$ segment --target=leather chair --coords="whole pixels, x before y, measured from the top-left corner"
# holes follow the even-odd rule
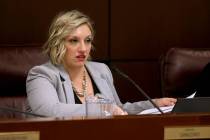
[[[210,48],[170,48],[161,58],[160,70],[161,72],[161,84],[162,96],[167,97],[185,97],[191,94],[195,91],[197,82],[202,71],[208,62],[210,62]]]
[[[27,74],[29,69],[36,65],[43,63],[47,60],[47,57],[42,54],[41,52],[41,48],[36,45],[22,45],[16,46],[0,45],[0,112],[0,118],[16,118],[25,117],[25,115],[20,113],[16,113],[11,111],[6,111],[2,109],[1,108],[2,107],[4,107],[18,110],[22,111],[26,111],[26,105],[25,107],[26,99],[26,89],[25,85]]]

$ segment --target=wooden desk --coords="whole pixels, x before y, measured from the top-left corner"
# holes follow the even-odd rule
[[[6,132],[29,131],[40,131],[40,140],[76,140],[80,139],[84,140],[88,139],[107,140],[111,139],[128,140],[133,140],[137,139],[146,140],[164,140],[164,128],[171,126],[210,126],[210,114],[166,114],[164,115],[153,115],[131,116],[116,116],[111,118],[101,119],[87,118],[83,117],[79,118],[39,118],[19,120],[0,120],[0,132]]]

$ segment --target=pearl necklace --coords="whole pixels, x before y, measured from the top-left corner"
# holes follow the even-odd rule
[[[82,87],[82,92],[79,92],[75,87],[73,83],[73,81],[71,81],[72,83],[72,88],[76,95],[80,97],[85,97],[87,92],[87,82],[85,69],[83,73]]]

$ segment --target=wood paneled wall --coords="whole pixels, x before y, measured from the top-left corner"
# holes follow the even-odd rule
[[[159,60],[160,56],[164,53],[171,47],[210,47],[209,37],[210,39],[210,22],[209,18],[210,12],[210,2],[207,0],[169,0],[147,0],[141,1],[137,0],[121,1],[113,0],[111,4],[111,53],[110,58],[123,70],[132,78],[152,97],[161,97],[162,95],[160,91],[160,81]],[[134,91],[129,88],[126,90],[122,89],[128,97],[130,95],[134,97],[133,93]],[[121,85],[118,86],[120,89]]]
[[[42,45],[46,39],[49,25],[55,15],[59,12],[65,10],[78,9],[90,16],[93,20],[95,24],[96,34],[95,42],[96,46],[95,52],[93,52],[93,58],[96,60],[114,64],[133,79],[152,97],[161,97],[160,86],[159,57],[171,47],[210,47],[210,27],[209,29],[210,22],[209,18],[210,12],[210,2],[207,0],[158,0],[146,0],[142,1],[136,0],[123,1],[115,0],[88,0],[90,1],[78,0],[75,1],[71,0],[29,0],[0,0],[0,15],[1,19],[0,26],[0,44],[19,44],[17,45],[26,44],[38,44]],[[113,72],[117,89],[122,101],[125,102],[126,100],[133,101],[144,99],[130,83],[115,73]]]

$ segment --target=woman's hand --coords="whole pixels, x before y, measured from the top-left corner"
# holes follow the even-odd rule
[[[154,99],[154,101],[157,105],[157,106],[161,107],[166,106],[176,105],[175,104],[177,100],[178,99],[172,98],[161,98],[157,99]]]
[[[113,115],[128,115],[128,113],[127,112],[122,110],[119,106],[115,105],[113,105]]]

